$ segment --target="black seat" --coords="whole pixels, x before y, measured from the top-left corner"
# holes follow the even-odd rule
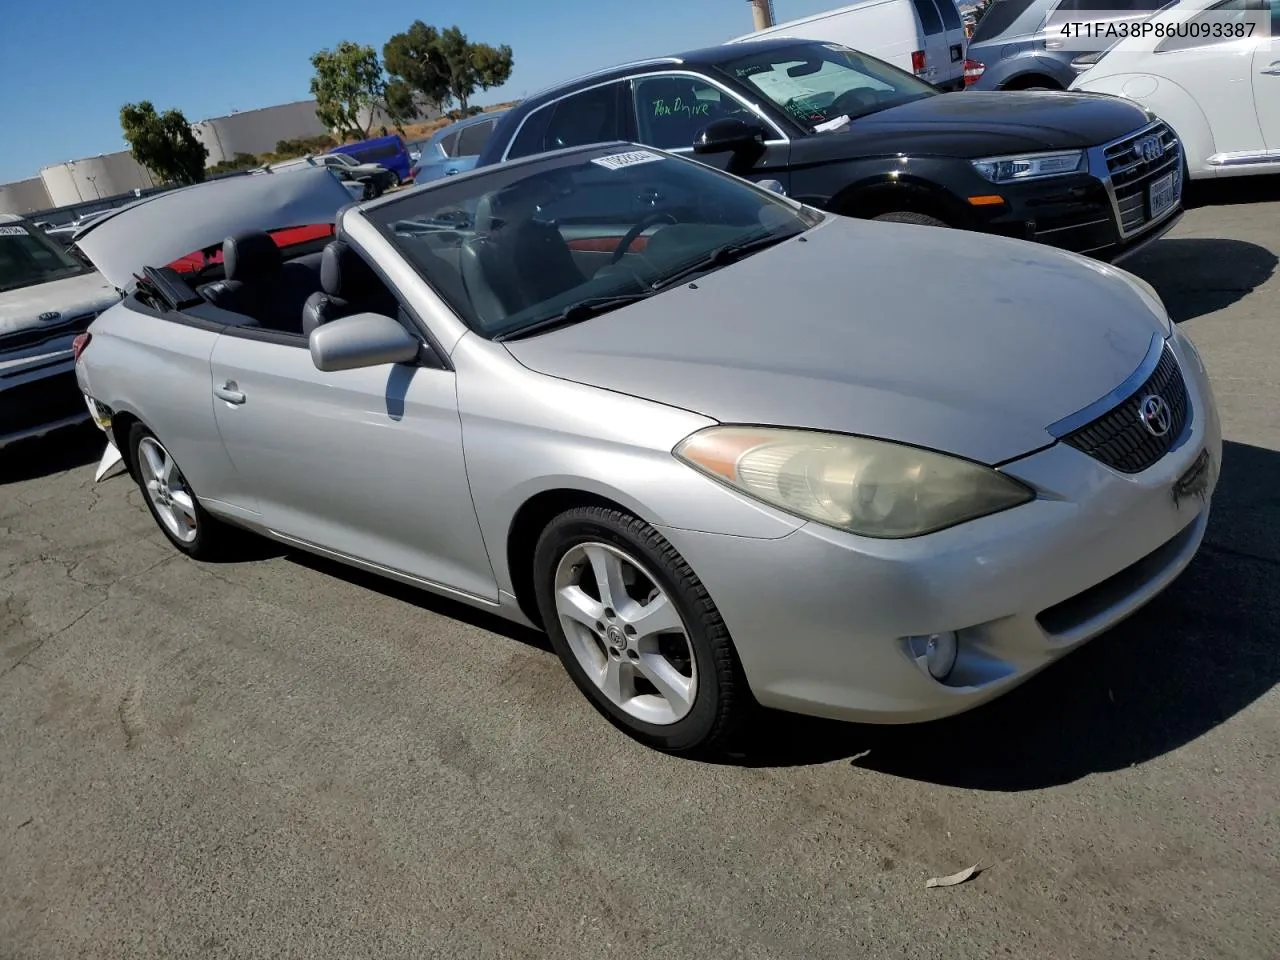
[[[400,309],[398,301],[363,257],[342,240],[335,240],[327,244],[322,254],[320,266],[320,278],[321,290],[308,296],[302,308],[302,334],[307,337],[318,326],[341,317],[359,313],[370,312],[397,318]]]
[[[321,264],[315,254],[285,262],[274,240],[264,231],[251,231],[227,238],[222,244],[224,280],[203,286],[201,294],[216,306],[253,318],[261,327],[289,332],[298,332],[301,307],[309,295],[321,288]]]
[[[518,184],[498,194],[482,197],[478,204],[475,219],[476,236],[462,245],[460,253],[461,274],[469,296],[482,324],[493,327],[509,316],[543,301],[559,296],[586,281],[561,233],[553,224],[535,219],[539,198],[535,191],[522,189]]]

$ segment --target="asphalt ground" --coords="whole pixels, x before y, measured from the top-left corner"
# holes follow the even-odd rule
[[[874,728],[765,715],[746,754],[717,765],[670,758],[638,746],[597,717],[537,635],[390,583],[263,544],[261,555],[236,564],[196,565],[168,547],[127,478],[91,482],[102,439],[91,426],[7,450],[0,456],[0,959],[148,957],[844,958],[1274,958],[1280,955],[1280,276],[1280,183],[1253,181],[1205,192],[1171,235],[1125,265],[1153,283],[1206,356],[1228,439],[1207,544],[1180,581],[1139,614],[1000,701],[957,719],[914,728]],[[978,863],[984,871],[962,886],[927,890],[925,880]]]

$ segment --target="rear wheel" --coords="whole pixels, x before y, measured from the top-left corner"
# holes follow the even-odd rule
[[[196,559],[208,559],[221,554],[232,537],[233,531],[204,510],[172,455],[153,433],[140,423],[135,423],[130,430],[129,441],[130,463],[151,515],[170,542],[182,552]]]
[[[878,215],[872,218],[877,221],[895,222],[931,226],[946,227],[950,225],[944,221],[931,215],[913,211],[893,211]]]
[[[750,698],[728,631],[701,581],[670,543],[649,525],[621,511],[600,507],[572,508],[554,519],[541,534],[534,555],[535,590],[540,614],[556,652],[578,687],[601,713],[637,740],[675,754],[723,750],[749,710]]]

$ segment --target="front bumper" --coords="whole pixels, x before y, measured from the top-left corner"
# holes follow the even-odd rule
[[[0,357],[0,448],[18,441],[38,436],[85,421],[89,416],[76,381],[69,341],[64,349],[61,344],[44,348],[39,356],[24,356],[20,362]]]
[[[894,541],[869,540],[811,523],[780,539],[760,540],[669,529],[662,531],[702,578],[732,634],[753,693],[763,705],[809,714],[869,722],[917,722],[962,712],[1004,693],[1140,608],[1169,584],[1193,558],[1205,532],[1222,449],[1220,425],[1201,361],[1187,340],[1177,333],[1172,343],[1187,385],[1192,413],[1173,449],[1141,474],[1122,475],[1061,442],[1003,467],[1040,492],[1032,503],[922,538]],[[961,645],[956,667],[944,683],[933,680],[904,650],[901,637],[957,630]],[[1173,487],[1205,449],[1213,461],[1204,498],[1174,502]]]
[[[1006,203],[978,222],[981,230],[1038,242],[1110,262],[1124,260],[1169,231],[1182,217],[1183,166],[1181,144],[1166,125],[1156,122],[1114,141],[1087,150],[1088,171],[1070,176],[995,187]],[[1151,187],[1170,176],[1177,200],[1169,207],[1153,216]],[[1163,151],[1158,158],[1146,162],[1131,154],[1132,145],[1154,135],[1161,140]],[[993,185],[986,184],[986,192],[993,192]]]

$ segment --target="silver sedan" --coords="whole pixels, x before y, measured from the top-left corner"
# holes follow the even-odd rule
[[[605,716],[643,742],[676,752],[723,748],[755,704],[863,722],[916,722],[967,710],[1005,692],[1147,603],[1188,565],[1204,535],[1221,455],[1220,426],[1202,360],[1146,283],[1118,269],[1018,240],[832,217],[691,160],[623,143],[572,149],[470,173],[354,207],[328,173],[218,181],[146,200],[95,226],[80,245],[128,293],[79,343],[78,381],[167,538],[196,559],[227,549],[249,530],[545,628],[572,679]]]

